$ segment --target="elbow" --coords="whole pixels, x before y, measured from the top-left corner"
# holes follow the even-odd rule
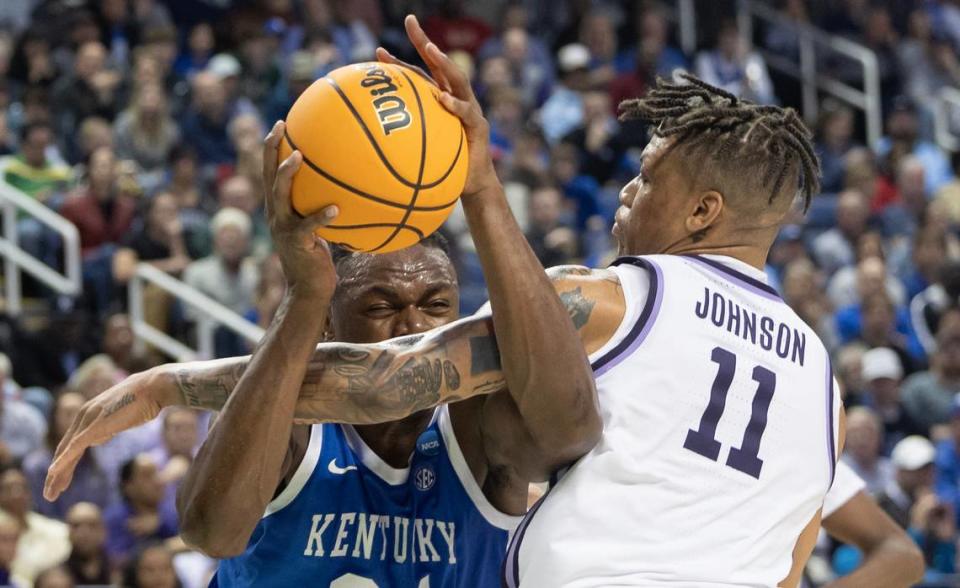
[[[541,454],[547,457],[553,468],[566,467],[593,449],[601,438],[603,425],[597,402],[595,385],[591,377],[589,382],[581,385],[582,392],[576,395],[579,401],[565,411],[562,419],[547,419],[539,435],[535,435]]]
[[[180,523],[180,537],[188,547],[201,552],[211,558],[222,559],[236,557],[243,553],[253,529],[241,529],[243,517],[240,512],[218,513],[192,502],[184,500],[182,494],[178,496],[177,507]]]
[[[897,539],[896,549],[900,555],[900,562],[899,566],[903,571],[905,576],[909,576],[910,584],[918,583],[923,579],[926,567],[924,557],[918,546],[906,535]]]
[[[210,523],[201,517],[182,517],[180,536],[187,546],[202,553],[211,558],[220,559],[232,558],[242,554],[246,548],[246,541],[240,540],[246,536],[235,533],[228,533],[221,530],[223,526]]]

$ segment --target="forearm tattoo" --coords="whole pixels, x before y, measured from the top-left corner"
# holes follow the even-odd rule
[[[124,407],[133,403],[135,398],[134,394],[130,393],[125,394],[118,400],[104,410],[104,416],[109,416],[124,408]]]
[[[212,410],[220,410],[237,384],[245,368],[245,364],[239,363],[230,369],[227,373],[211,375],[193,373],[188,369],[180,369],[175,372],[175,379],[186,406]]]

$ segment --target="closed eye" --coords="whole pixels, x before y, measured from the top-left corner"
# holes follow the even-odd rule
[[[372,318],[384,318],[389,316],[395,312],[395,309],[391,305],[384,303],[376,304],[371,305],[366,309],[365,314]]]

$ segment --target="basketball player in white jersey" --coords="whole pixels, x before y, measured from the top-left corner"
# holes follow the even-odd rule
[[[644,152],[640,175],[623,189],[614,230],[622,256],[610,269],[565,268],[551,274],[564,282],[573,329],[553,318],[559,304],[548,282],[528,275],[530,255],[508,210],[488,153],[488,126],[466,78],[408,16],[407,32],[444,91],[440,100],[465,123],[472,164],[463,202],[490,288],[492,313],[434,330],[421,339],[360,347],[362,361],[336,344],[319,344],[311,359],[299,348],[287,358],[294,375],[307,375],[291,418],[360,424],[397,419],[433,404],[507,390],[525,434],[509,439],[489,434],[499,444],[525,443],[550,457],[512,465],[530,479],[544,478],[543,463],[570,464],[516,532],[503,571],[507,586],[610,586],[731,587],[797,585],[820,525],[820,509],[834,474],[842,437],[842,409],[825,347],[765,281],[763,269],[770,246],[798,194],[806,205],[818,189],[818,167],[808,132],[792,110],[750,104],[689,76],[682,84],[660,82],[646,97],[623,104],[624,116],[650,121],[654,135]],[[153,416],[160,405],[202,401],[209,407],[224,401],[223,376],[236,372],[241,360],[160,368],[148,379],[122,384],[91,401],[62,441],[44,493],[50,498],[63,490],[83,449]],[[410,362],[451,362],[463,379],[437,381],[428,388],[394,385]],[[574,332],[589,356],[596,388],[583,382],[579,357],[565,345]],[[308,319],[310,309],[301,303],[288,309],[286,320]],[[502,368],[479,350],[492,348],[494,332]],[[359,363],[366,377],[349,378]],[[184,374],[191,374],[191,388],[183,387]],[[396,61],[381,49],[380,60]]]

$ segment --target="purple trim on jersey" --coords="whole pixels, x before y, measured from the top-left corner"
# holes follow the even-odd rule
[[[724,276],[743,288],[766,299],[783,302],[782,298],[774,288],[765,283],[714,260],[697,255],[684,255],[684,258],[697,262],[707,269],[711,269],[716,273],[723,274]]]
[[[550,488],[531,509],[526,515],[517,528],[515,533],[508,547],[502,570],[502,586],[505,588],[519,588],[519,557],[520,545],[527,529],[534,516],[547,497],[554,487],[552,482]]]
[[[626,336],[615,347],[593,362],[591,366],[594,372],[594,377],[599,377],[620,363],[635,351],[644,341],[656,319],[661,307],[663,292],[663,275],[659,266],[650,260],[637,257],[623,257],[614,261],[610,266],[628,264],[644,268],[649,272],[650,286],[645,305],[637,321]]]
[[[831,363],[828,358],[827,365],[827,372],[826,376],[827,380],[827,433],[830,481],[832,486],[835,475],[836,461],[836,452],[834,434],[834,381]]]

